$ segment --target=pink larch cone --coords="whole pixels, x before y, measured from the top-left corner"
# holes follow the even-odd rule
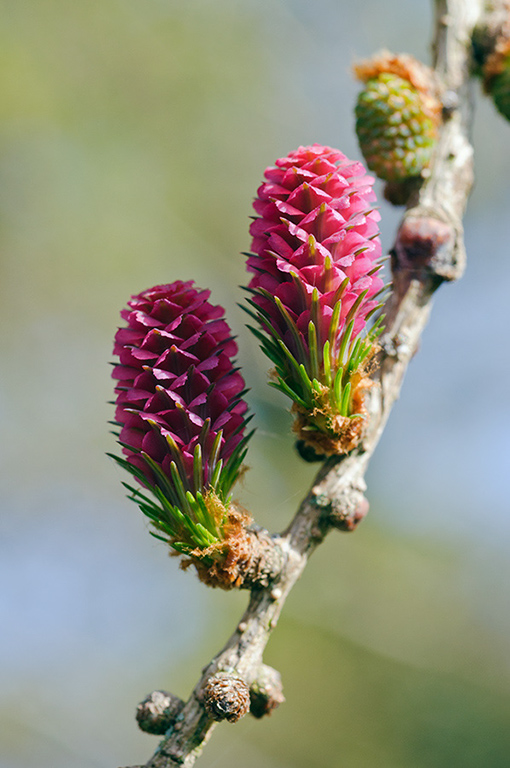
[[[232,359],[238,350],[224,317],[223,308],[209,303],[210,292],[193,288],[193,282],[177,281],[171,284],[157,286],[132,297],[121,314],[127,324],[116,333],[114,351],[121,362],[113,369],[113,377],[117,380],[115,425],[121,428],[118,437],[125,458],[113,457],[140,482],[142,489],[127,486],[133,499],[174,549],[186,553],[210,547],[222,540],[230,489],[237,478],[245,454],[248,437],[244,433],[247,425],[244,381]]]
[[[321,456],[350,451],[360,441],[365,419],[363,396],[371,381],[366,377],[366,364],[373,354],[380,327],[367,328],[367,322],[379,306],[377,298],[385,286],[379,274],[381,251],[378,226],[379,214],[374,208],[373,178],[367,175],[363,165],[349,160],[337,150],[317,145],[299,148],[267,169],[254,206],[258,216],[251,225],[252,249],[246,265],[253,274],[249,287],[251,313],[260,328],[251,328],[261,342],[262,348],[275,365],[274,385],[294,401],[295,429],[300,440]]]

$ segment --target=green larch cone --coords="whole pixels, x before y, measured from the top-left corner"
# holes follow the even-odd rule
[[[390,73],[384,73],[367,82],[364,90],[360,93],[356,107],[356,130],[361,150],[370,169],[382,179],[389,181],[402,180],[419,175],[423,169],[429,164],[436,136],[436,131],[431,119],[423,113],[419,94],[410,85],[408,81]]]
[[[403,181],[420,175],[430,162],[436,139],[441,105],[435,97],[432,78],[426,67],[407,55],[395,56],[382,54],[370,61],[356,65],[355,70],[357,77],[365,82],[365,86],[359,95],[355,110],[356,118],[356,130],[361,150],[369,168],[385,181]]]

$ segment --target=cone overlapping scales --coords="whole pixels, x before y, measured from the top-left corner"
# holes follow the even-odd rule
[[[375,201],[372,177],[367,176],[361,163],[349,161],[340,151],[317,145],[301,148],[276,162],[276,166],[268,168],[265,173],[266,182],[260,186],[254,208],[261,218],[256,218],[250,228],[253,255],[248,256],[247,269],[255,273],[249,285],[250,289],[262,289],[280,300],[285,308],[291,312],[299,331],[299,341],[294,338],[276,304],[268,298],[256,297],[255,302],[269,313],[273,326],[295,356],[299,357],[301,345],[307,354],[309,350],[308,325],[311,318],[313,288],[318,290],[318,331],[325,342],[341,285],[348,279],[347,286],[342,294],[340,325],[344,324],[350,310],[362,292],[368,291],[356,315],[353,336],[357,336],[364,326],[366,316],[378,303],[371,298],[384,286],[378,274],[368,275],[381,255],[378,224],[381,215],[370,205]]]
[[[304,371],[312,387],[314,378],[318,386],[331,389],[335,373],[343,366],[343,380],[336,392],[348,383],[348,365],[354,342],[365,328],[367,319],[378,306],[376,296],[384,285],[378,274],[381,251],[378,226],[379,214],[374,208],[373,177],[367,176],[362,163],[350,161],[338,150],[318,145],[299,148],[267,170],[253,207],[259,216],[251,224],[252,250],[246,265],[253,275],[248,289],[252,295],[253,315],[267,338],[252,328],[261,341],[263,349],[276,365],[278,387],[291,397],[298,406],[305,410],[311,405]],[[331,399],[331,413],[326,431],[335,432],[330,419],[340,412]],[[347,395],[343,416],[352,416],[352,403]]]
[[[212,490],[223,504],[239,472],[247,439],[244,434],[247,406],[243,399],[246,383],[231,359],[238,351],[221,307],[209,304],[210,291],[197,290],[191,282],[179,282],[157,286],[133,297],[121,314],[127,325],[116,333],[114,351],[120,361],[111,374],[117,380],[116,423],[120,428],[119,441],[126,459],[118,461],[138,479],[141,484],[155,493],[159,506],[159,518],[142,492],[131,489],[133,498],[159,529],[172,538],[189,538],[189,546],[211,543],[206,534],[203,542],[193,537],[187,527],[198,522],[213,534],[218,533],[218,521],[210,520],[202,502]]]
[[[369,168],[375,172],[380,178],[389,181],[402,181],[408,178],[418,176],[424,168],[429,165],[437,134],[437,123],[424,108],[422,94],[407,80],[391,72],[382,72],[376,77],[369,79],[359,95],[355,110],[356,116],[356,130],[361,150]]]

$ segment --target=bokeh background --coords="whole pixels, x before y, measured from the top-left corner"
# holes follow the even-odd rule
[[[245,327],[240,301],[251,203],[265,166],[299,145],[319,141],[360,157],[352,125],[357,87],[349,73],[350,62],[383,46],[411,52],[429,61],[430,1],[266,0],[0,0],[0,272],[2,469],[0,759],[1,768],[109,768],[146,762],[158,740],[136,730],[134,706],[150,689],[165,688],[187,698],[202,665],[220,648],[245,605],[246,596],[207,590],[151,537],[140,511],[124,498],[120,470],[103,455],[115,445],[106,425],[112,414],[108,363],[119,311],[130,295],[157,283],[193,278],[225,306],[236,334],[258,429],[239,499],[271,531],[284,528],[314,475],[293,452],[286,401],[266,386],[266,363]],[[287,703],[269,719],[219,727],[200,761],[202,768],[438,768],[507,768],[510,759],[509,578],[510,519],[508,513],[509,435],[508,288],[510,280],[510,128],[480,93],[476,120],[477,184],[465,219],[469,267],[463,281],[440,290],[429,326],[368,476],[371,513],[355,535],[332,534],[314,557],[289,601],[265,658],[283,674]],[[382,236],[389,249],[400,213],[381,201]]]

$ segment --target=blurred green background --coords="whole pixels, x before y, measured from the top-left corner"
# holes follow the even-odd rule
[[[202,665],[219,649],[244,607],[246,596],[208,591],[148,534],[141,513],[123,495],[120,471],[103,455],[115,445],[107,432],[112,388],[108,363],[119,311],[130,295],[158,283],[193,278],[225,306],[236,334],[258,428],[240,498],[261,523],[275,531],[286,526],[314,473],[294,455],[285,400],[266,386],[266,364],[235,305],[241,296],[251,203],[266,165],[300,145],[318,141],[360,157],[352,126],[357,87],[348,72],[351,61],[383,46],[413,52],[427,61],[432,14],[427,0],[352,3],[344,0],[0,0],[0,307],[3,363],[0,384],[2,486],[0,755],[1,768],[107,768],[146,762],[158,740],[137,731],[133,709],[149,690],[165,688],[187,698]],[[480,94],[476,124],[477,184],[465,221],[469,266],[464,280],[439,292],[431,322],[368,476],[371,513],[355,535],[333,534],[315,555],[290,599],[265,658],[282,672],[288,702],[269,719],[219,727],[199,764],[205,768],[306,768],[505,768],[510,764],[509,563],[510,530],[507,495],[510,426],[508,338],[510,128]],[[400,213],[381,201],[382,237],[389,249]]]

